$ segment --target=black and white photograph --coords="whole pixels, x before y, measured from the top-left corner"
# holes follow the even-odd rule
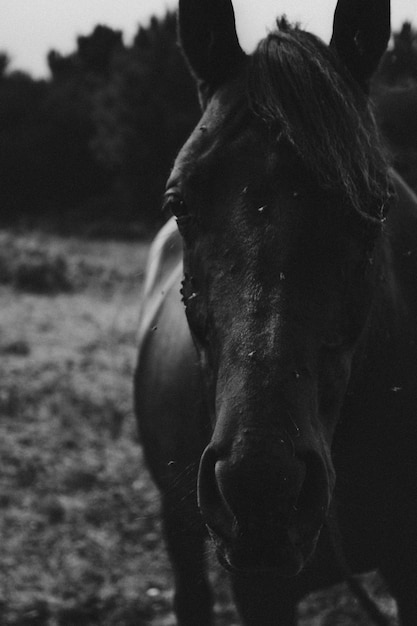
[[[0,626],[417,626],[417,0],[0,0]]]

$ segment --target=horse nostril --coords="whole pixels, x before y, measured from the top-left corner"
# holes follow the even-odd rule
[[[207,447],[201,458],[198,479],[198,504],[204,520],[208,527],[212,530],[219,536],[225,538],[230,537],[234,521],[234,517],[226,502],[223,497],[217,482],[216,471],[217,456],[213,448]]]
[[[280,450],[280,455],[271,456],[266,462],[263,455],[261,464],[252,460],[257,457],[220,458],[212,446],[208,446],[201,457],[198,484],[198,500],[203,519],[215,538],[222,540],[229,545],[233,545],[237,542],[253,542],[255,546],[260,541],[270,541],[275,544],[291,531],[290,540],[296,545],[301,544],[311,536],[316,536],[325,516],[328,507],[329,489],[326,467],[318,453],[309,452],[297,457],[289,456],[285,447]]]

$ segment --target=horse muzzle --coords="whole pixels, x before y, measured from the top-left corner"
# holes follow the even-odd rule
[[[207,447],[201,459],[199,475],[198,493],[200,510],[215,546],[220,563],[229,571],[250,572],[272,570],[283,576],[290,577],[299,574],[314,552],[323,523],[329,507],[331,488],[326,465],[318,452],[310,451],[298,456],[280,439],[275,441],[270,439],[267,443],[254,449],[246,443],[236,447],[227,455],[220,455],[212,443]]]

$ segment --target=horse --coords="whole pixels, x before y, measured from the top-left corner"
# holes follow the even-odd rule
[[[231,0],[179,0],[179,39],[186,59],[196,81],[203,117],[177,156],[166,187],[163,206],[173,214],[151,249],[140,326],[140,347],[134,382],[135,408],[147,464],[160,491],[164,534],[175,577],[174,609],[180,626],[208,626],[213,623],[212,594],[205,567],[206,540],[210,541],[222,566],[228,571],[238,611],[245,626],[293,625],[298,601],[309,592],[342,581],[346,571],[334,554],[341,551],[352,573],[379,569],[397,603],[402,626],[414,625],[417,611],[417,198],[390,165],[369,101],[369,83],[390,38],[389,0],[338,0],[330,45],[282,18],[251,55],[244,52],[239,44]]]

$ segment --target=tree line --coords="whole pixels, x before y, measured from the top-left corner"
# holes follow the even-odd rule
[[[121,32],[98,25],[90,35],[78,37],[75,50],[67,56],[53,49],[47,58],[50,74],[49,80],[35,80],[20,71],[9,72],[7,54],[0,56],[0,220],[2,224],[45,225],[65,230],[78,230],[107,224],[111,228],[135,225],[147,229],[154,227],[161,219],[158,209],[165,179],[175,154],[198,119],[199,108],[194,85],[176,44],[176,16],[169,12],[163,19],[153,18],[147,27],[140,27],[131,45],[124,45]]]
[[[409,22],[405,22],[399,32],[394,33],[391,45],[384,57],[378,72],[374,79],[372,94],[375,104],[377,119],[388,146],[394,165],[413,189],[417,192],[417,32]]]
[[[0,54],[0,225],[45,226],[67,232],[107,231],[112,233],[147,232],[156,228],[163,218],[159,210],[165,180],[176,153],[198,119],[199,108],[194,85],[176,42],[176,16],[168,12],[162,19],[152,18],[148,26],[139,28],[132,43],[125,46],[121,32],[98,25],[90,35],[78,37],[75,50],[66,56],[54,50],[47,55],[50,78],[39,81],[20,71],[10,71],[7,53]],[[394,156],[395,163],[417,190],[417,32],[406,22],[395,35],[374,82],[373,94],[380,123]]]

